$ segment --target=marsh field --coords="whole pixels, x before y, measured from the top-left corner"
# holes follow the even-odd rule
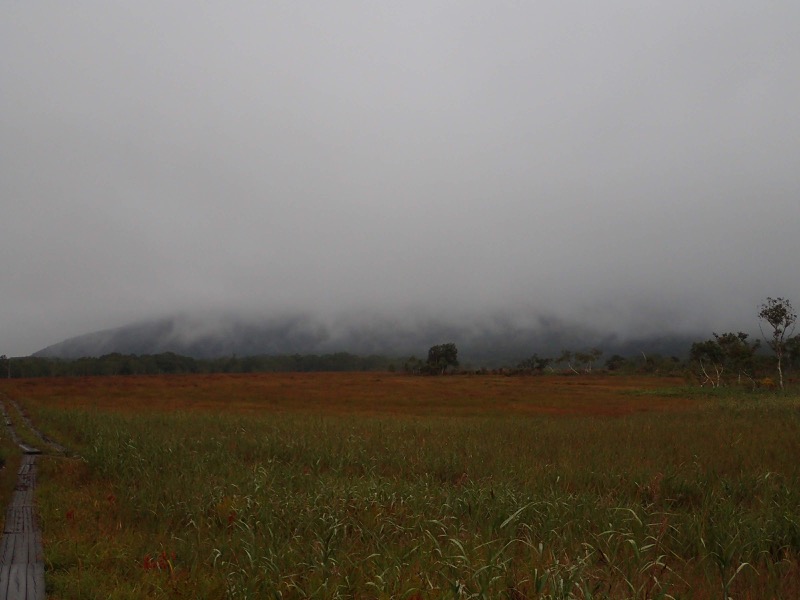
[[[51,450],[39,459],[38,506],[44,541],[48,595],[53,598],[320,598],[384,599],[493,598],[800,598],[800,396],[795,393],[708,392],[674,379],[602,376],[468,376],[418,377],[396,374],[316,374],[61,378],[0,381],[0,399],[16,401],[46,435],[70,449],[65,455]],[[14,453],[4,438],[3,490],[13,476]],[[21,427],[21,415],[12,410],[11,419]]]

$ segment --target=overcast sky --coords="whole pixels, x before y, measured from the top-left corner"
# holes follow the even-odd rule
[[[73,335],[183,310],[277,311],[288,307],[323,311],[455,307],[463,311],[540,311],[623,331],[654,317],[662,329],[698,327],[705,332],[756,327],[757,306],[768,296],[788,296],[800,307],[800,3],[795,1],[643,2],[353,2],[112,2],[0,1],[0,353],[22,356]]]

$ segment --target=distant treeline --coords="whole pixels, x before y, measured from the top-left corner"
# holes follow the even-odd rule
[[[168,352],[152,355],[141,355],[113,353],[98,357],[87,357],[76,359],[67,359],[36,357],[24,357],[4,359],[0,365],[0,377],[22,378],[27,377],[112,375],[148,375],[171,374],[212,373],[299,372],[326,371],[394,371],[399,360],[377,355],[360,356],[344,352],[319,355],[294,355],[227,357],[212,359],[198,359]]]
[[[414,356],[403,358],[374,355],[362,356],[344,352],[317,355],[311,354],[232,356],[209,359],[199,359],[170,352],[148,355],[112,353],[101,356],[70,359],[47,357],[0,357],[0,377],[22,378],[35,377],[136,375],[284,372],[403,372],[411,374],[429,374],[428,363]],[[541,374],[559,372],[591,372],[593,361],[599,358],[600,352],[591,355],[592,360],[586,364],[584,354],[565,352],[558,358],[541,358],[535,355],[516,366],[493,369],[487,368],[459,370],[455,361],[452,373],[466,373]],[[597,366],[597,370],[608,372],[676,374],[687,367],[687,363],[675,357],[654,355],[625,358],[617,354]]]

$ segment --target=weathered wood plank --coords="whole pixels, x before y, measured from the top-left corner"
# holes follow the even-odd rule
[[[10,565],[4,564],[0,566],[0,598],[6,598],[8,593],[10,570]]]
[[[30,563],[26,574],[28,579],[26,589],[26,598],[29,600],[44,600],[46,596],[45,593],[45,571],[43,562]]]
[[[43,548],[41,531],[37,529],[29,536],[30,540],[28,562],[35,565],[40,564],[44,565]]]
[[[33,564],[17,563],[12,565],[0,565],[0,597],[9,600],[42,600],[46,597],[45,592],[44,563]]]
[[[14,534],[4,534],[1,542],[0,543],[0,563],[4,566],[10,565],[13,560],[15,543]]]
[[[6,600],[27,600],[27,571],[28,565],[24,563],[16,563],[9,566],[9,582]]]
[[[32,506],[28,505],[13,505],[7,509],[4,532],[11,533],[19,533],[24,532],[33,528]]]
[[[45,596],[45,571],[43,561],[29,563],[21,562],[0,565],[0,598],[7,600],[43,600]]]
[[[3,539],[2,554],[3,563],[8,565],[15,564],[26,563],[28,558],[28,535],[20,533],[13,533],[11,534],[5,534]]]
[[[8,509],[5,522],[4,533],[23,533],[30,532],[35,530],[35,516],[33,512],[33,507],[29,505],[13,506]]]

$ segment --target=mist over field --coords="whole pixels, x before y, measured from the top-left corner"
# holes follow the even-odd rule
[[[367,348],[370,328],[396,332],[397,350],[457,327],[467,339],[532,343],[559,327],[576,345],[664,336],[709,336],[712,331],[757,331],[757,310],[768,295],[800,300],[797,259],[800,254],[800,79],[800,4],[789,2],[552,3],[418,2],[387,4],[346,0],[338,3],[188,3],[2,3],[0,21],[0,354],[23,356],[74,336],[147,322],[182,319],[181,341],[231,327],[232,322],[272,323],[286,315],[308,315],[304,325],[323,350],[345,339]]]

